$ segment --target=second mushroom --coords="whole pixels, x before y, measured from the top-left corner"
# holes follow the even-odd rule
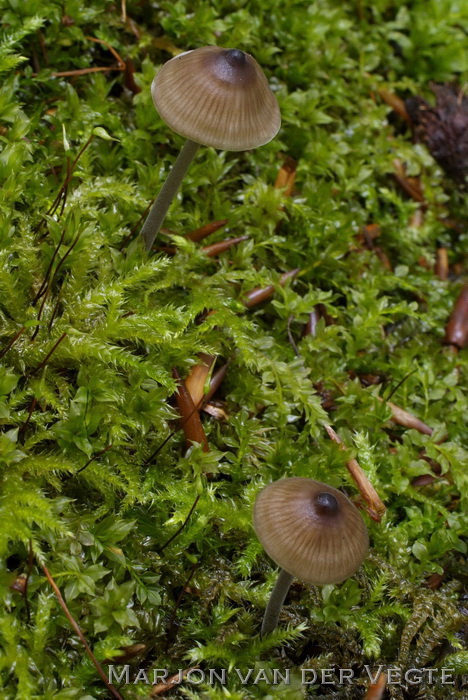
[[[294,577],[309,583],[318,585],[340,583],[357,571],[368,552],[368,532],[359,511],[344,494],[332,487],[309,478],[293,477],[273,482],[263,489],[258,496],[254,508],[254,529],[266,552],[281,569],[266,609],[261,630],[262,637],[276,628],[282,606]]]

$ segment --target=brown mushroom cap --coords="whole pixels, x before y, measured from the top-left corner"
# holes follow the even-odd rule
[[[182,53],[165,63],[156,76],[152,85],[152,94],[154,103],[163,120],[177,133],[197,143],[225,150],[239,151],[255,148],[269,142],[279,130],[281,121],[278,103],[261,68],[253,57],[239,50],[209,46]]]
[[[279,480],[270,484],[259,493],[254,508],[254,529],[265,550],[277,565],[293,576],[312,584],[325,584],[338,583],[355,573],[365,558],[368,550],[368,536],[366,527],[358,510],[345,495],[333,487],[308,478],[294,477]]]

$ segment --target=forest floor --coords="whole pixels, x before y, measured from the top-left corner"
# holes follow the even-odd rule
[[[76,700],[169,697],[224,699],[328,697],[445,700],[465,697],[462,676],[468,672],[467,578],[468,484],[466,438],[467,321],[466,274],[468,205],[463,185],[468,160],[466,78],[468,5],[457,0],[357,0],[213,1],[0,0],[2,27],[0,38],[0,463],[0,577],[4,605],[0,614],[0,689],[4,700]],[[149,86],[159,66],[182,51],[212,44],[246,50],[262,65],[282,110],[279,136],[258,150],[229,153],[201,147],[151,253],[145,253],[139,234],[146,209],[159,190],[183,142],[154,110]],[[252,527],[252,507],[259,490],[271,481],[290,476],[309,477],[343,490],[360,508],[369,530],[370,554],[358,572],[342,584],[317,587],[294,581],[275,632],[261,640],[258,629],[278,569],[261,548]],[[434,669],[412,684],[408,679],[369,689],[369,675],[379,669]],[[153,684],[153,669],[167,669],[169,676],[196,667],[200,670],[177,686]],[[339,685],[338,669],[353,669],[353,683]],[[210,681],[208,669],[226,670],[225,684]],[[316,683],[301,684],[303,668],[318,671]],[[273,668],[289,675],[289,682],[270,683]],[[333,668],[332,683],[322,682],[321,670]],[[109,688],[109,663],[119,675]]]

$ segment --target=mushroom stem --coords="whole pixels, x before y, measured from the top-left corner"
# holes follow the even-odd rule
[[[182,148],[168,176],[153,205],[144,224],[141,232],[144,242],[146,250],[150,250],[163,222],[172,201],[175,196],[186,173],[191,163],[199,148],[200,144],[188,139]]]
[[[281,609],[294,577],[283,569],[280,569],[280,573],[270,596],[264,615],[261,631],[261,638],[273,631],[277,626]]]

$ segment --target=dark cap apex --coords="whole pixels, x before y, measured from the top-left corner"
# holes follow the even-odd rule
[[[230,49],[226,51],[225,57],[226,61],[233,67],[240,67],[246,64],[247,60],[246,58],[246,54],[242,51],[238,49]]]
[[[338,502],[336,498],[332,493],[323,492],[316,495],[314,500],[314,504],[317,512],[320,516],[328,517],[335,516],[340,510]]]

